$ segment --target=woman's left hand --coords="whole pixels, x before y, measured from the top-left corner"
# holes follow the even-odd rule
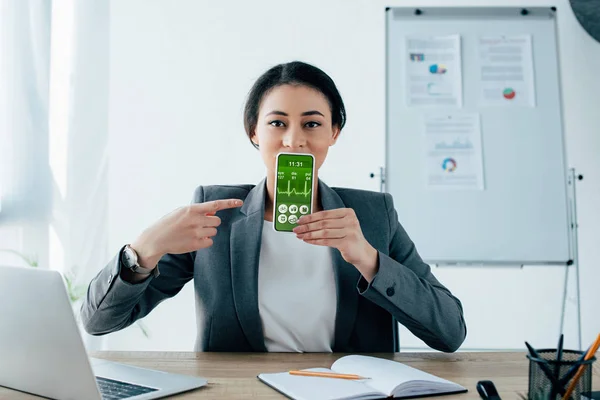
[[[339,250],[345,261],[355,266],[367,281],[371,281],[377,272],[378,268],[378,252],[368,242],[364,237],[357,217],[353,209],[347,208],[331,209],[303,216],[298,220],[297,225],[293,230],[299,239],[311,244],[333,247]]]

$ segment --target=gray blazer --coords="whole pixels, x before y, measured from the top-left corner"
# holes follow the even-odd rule
[[[194,279],[198,331],[195,351],[266,352],[261,320],[258,307],[258,273],[266,189],[266,179],[257,185],[221,186],[200,186],[195,191],[194,202],[199,203],[218,199],[237,198],[244,200],[243,207],[217,212],[222,221],[211,247],[180,255],[166,254],[159,262],[160,275],[136,284],[127,283],[120,278],[120,253],[91,281],[81,312],[85,330],[96,336],[120,330],[146,315],[162,301],[177,294],[188,281]],[[342,188],[331,188],[319,180],[319,191],[322,207],[326,210],[346,207],[354,209],[366,239],[378,252],[379,271],[369,285],[354,266],[344,261],[337,249],[332,249],[338,303],[333,348],[333,352],[390,352],[394,350],[394,318],[434,349],[449,352],[455,351],[462,343],[467,333],[460,301],[431,274],[430,268],[419,256],[414,245],[400,224],[390,194]]]

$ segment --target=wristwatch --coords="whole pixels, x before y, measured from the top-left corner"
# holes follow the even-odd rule
[[[140,266],[138,260],[138,255],[134,249],[128,244],[123,248],[121,256],[121,262],[123,267],[127,268],[136,273],[148,276],[153,274],[155,278],[159,275],[158,266],[152,269],[145,268]]]

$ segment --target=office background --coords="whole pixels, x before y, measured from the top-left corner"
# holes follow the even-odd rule
[[[246,94],[255,79],[273,64],[298,59],[317,65],[333,77],[347,105],[348,124],[321,171],[320,177],[330,185],[379,190],[379,182],[369,176],[385,162],[385,6],[521,6],[519,1],[405,1],[335,0],[295,3],[275,1],[232,2],[123,0],[108,2],[79,2],[67,12],[53,12],[50,26],[35,24],[36,28],[21,32],[32,48],[39,49],[39,43],[51,43],[65,53],[46,58],[55,75],[45,76],[33,70],[17,72],[22,79],[9,84],[26,86],[26,72],[49,84],[48,115],[51,121],[47,143],[15,133],[34,132],[32,125],[5,117],[4,143],[11,143],[19,160],[33,150],[49,155],[50,171],[23,173],[42,188],[51,179],[52,203],[34,202],[40,216],[30,218],[17,209],[3,208],[5,222],[0,227],[1,247],[38,255],[40,265],[65,271],[78,265],[77,281],[88,282],[123,244],[132,241],[148,225],[174,208],[188,203],[196,185],[258,182],[264,175],[264,165],[243,132],[242,109]],[[600,46],[579,25],[566,0],[553,2],[529,1],[528,6],[556,6],[566,147],[568,164],[586,177],[577,187],[583,338],[583,343],[590,343],[600,329],[595,307],[600,301],[597,288],[600,226],[600,115],[598,109]],[[434,268],[434,274],[460,298],[464,306],[469,335],[461,349],[522,349],[524,339],[538,347],[554,346],[558,332],[564,268],[540,266],[523,268]],[[192,285],[188,285],[178,296],[160,305],[144,321],[149,337],[136,325],[104,338],[87,339],[90,347],[120,350],[191,350],[196,328]],[[574,291],[570,288],[564,337],[567,346],[576,346]],[[425,345],[402,328],[401,349],[426,349]],[[8,23],[10,13],[23,13],[24,2],[4,1],[2,18]],[[32,23],[48,2],[31,2],[22,23]],[[11,105],[12,114],[27,117],[30,100],[24,97]],[[3,191],[20,187],[9,179],[7,171],[19,172],[5,167]],[[27,52],[4,39],[3,45],[24,58]],[[21,263],[16,256],[2,252],[0,263]],[[57,30],[57,26],[70,27],[71,31]],[[62,85],[69,89],[64,93],[56,88]],[[61,2],[51,3],[54,11]],[[34,57],[34,65],[44,62]],[[43,95],[35,99],[44,104]]]

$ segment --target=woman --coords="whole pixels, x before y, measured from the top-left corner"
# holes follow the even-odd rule
[[[299,220],[293,234],[276,232],[272,228],[275,168],[275,160],[278,152],[311,153],[315,158],[315,172],[323,164],[330,146],[335,144],[345,123],[345,109],[340,95],[331,78],[318,68],[301,62],[276,65],[261,76],[250,91],[244,114],[246,132],[253,145],[258,148],[267,169],[267,178],[257,185],[197,187],[192,205],[173,211],[148,228],[130,245],[124,246],[119,253],[91,282],[82,312],[85,328],[90,334],[100,335],[120,330],[146,315],[162,301],[177,294],[188,281],[194,279],[198,325],[196,351],[390,352],[394,350],[395,318],[435,350],[453,352],[460,346],[466,335],[461,303],[433,276],[399,223],[390,194],[349,189],[331,188],[317,179],[313,191],[315,210]]]

